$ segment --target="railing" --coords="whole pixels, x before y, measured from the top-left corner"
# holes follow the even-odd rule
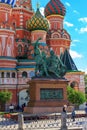
[[[2,116],[0,116],[0,130],[18,130],[18,122],[14,120],[7,118],[6,118]]]
[[[27,115],[19,114],[18,116],[18,120],[12,119],[13,118],[8,118],[1,116],[0,117],[0,130],[64,130],[60,128],[62,127],[61,126],[63,122],[61,122],[62,118],[60,114],[48,115],[44,114],[40,115],[36,115],[30,116],[32,115]],[[76,117],[74,122],[71,118],[71,115],[68,115],[66,119],[66,123],[67,129],[63,129],[66,130],[87,130],[87,117]]]
[[[12,85],[15,85],[15,84],[26,84],[26,82],[28,82],[28,81],[30,78],[19,78],[18,81],[17,80],[16,78],[0,78],[0,85],[9,85],[10,84],[11,85],[12,84]],[[18,82],[18,83],[17,82]]]

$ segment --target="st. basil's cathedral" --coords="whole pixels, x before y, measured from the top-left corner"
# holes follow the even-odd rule
[[[61,56],[59,55],[63,54],[63,58],[62,59],[67,68],[67,72],[65,76],[65,78],[69,81],[69,85],[74,86],[74,88],[78,90],[83,92],[85,91],[84,76],[84,72],[79,71],[76,66],[71,56],[70,55],[69,51],[71,43],[71,38],[69,33],[65,30],[63,26],[64,18],[66,14],[66,10],[64,6],[61,2],[61,0],[49,0],[49,1],[45,7],[44,12],[44,16],[40,13],[39,6],[37,6],[37,9],[35,13],[32,7],[32,1],[30,0],[0,0],[0,90],[7,90],[12,92],[12,100],[9,102],[14,104],[12,105],[17,105],[21,106],[24,102],[27,106],[27,102],[29,101],[28,90],[29,87],[27,83],[34,75],[35,74],[34,70],[35,70],[34,50],[33,43],[34,43],[39,39],[37,38],[41,38],[40,42],[40,46],[39,46],[41,50],[45,50],[45,52],[48,52],[49,48],[53,49],[56,55]]]

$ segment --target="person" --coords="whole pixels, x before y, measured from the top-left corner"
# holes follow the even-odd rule
[[[22,113],[24,111],[24,107],[27,105],[24,103],[22,105]]]
[[[87,117],[87,102],[85,105],[85,111]]]
[[[47,62],[46,53],[43,51],[42,50],[41,57],[42,57],[41,62],[40,72],[41,76],[45,76],[44,75],[47,77],[49,77],[49,76],[47,68]]]
[[[63,108],[63,112],[65,112],[66,114],[67,110],[67,105],[64,105]]]
[[[20,106],[18,104],[16,107],[17,112],[18,111],[20,110]]]
[[[34,56],[40,55],[40,50],[39,45],[42,44],[38,41],[42,39],[40,38],[38,38],[36,42],[32,44],[34,47]]]
[[[14,107],[11,103],[9,107],[10,112],[13,112],[14,111]]]
[[[67,105],[64,105],[62,110],[61,117],[61,129],[59,130],[67,130],[67,124],[66,126],[67,122]]]
[[[55,54],[53,50],[50,50],[50,57],[49,57],[47,62],[48,68],[49,73],[52,75],[54,75],[54,77],[61,78],[61,76],[65,76],[64,75],[66,71],[65,72],[66,68],[65,65],[64,65],[59,57]]]
[[[76,113],[75,115],[75,110],[74,107],[71,114],[73,121],[75,121]]]

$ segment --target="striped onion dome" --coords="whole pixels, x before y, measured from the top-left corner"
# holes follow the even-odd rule
[[[45,12],[44,12],[46,17],[50,15],[58,14],[59,15],[65,16],[66,10],[64,6],[61,2],[60,0],[50,0],[48,4],[47,4],[45,8]]]
[[[27,27],[30,31],[39,30],[43,30],[47,31],[49,28],[49,23],[47,19],[43,17],[39,10],[39,8],[37,8],[37,10],[35,14],[31,19],[27,21]]]
[[[0,3],[3,3],[11,5],[13,8],[16,2],[16,0],[0,0]]]

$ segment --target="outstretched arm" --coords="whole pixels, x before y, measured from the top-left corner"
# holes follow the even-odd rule
[[[41,37],[40,37],[35,41],[37,42],[33,43],[33,46],[36,47],[40,44],[39,41],[40,39],[41,41]]]

